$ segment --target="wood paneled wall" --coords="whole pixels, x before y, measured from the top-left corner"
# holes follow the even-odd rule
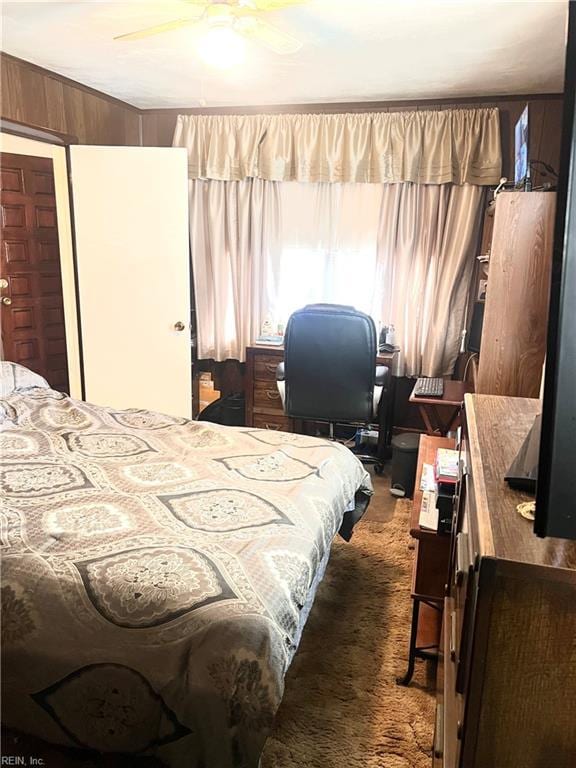
[[[81,144],[118,145],[140,145],[140,110],[125,103],[44,69],[2,53],[0,57],[1,81],[1,105],[0,116],[4,119],[17,122],[33,127],[73,137]]]
[[[503,152],[503,175],[513,176],[514,160],[514,127],[526,103],[530,103],[530,158],[541,160],[558,169],[561,133],[562,95],[426,100],[263,106],[231,108],[191,108],[140,110],[126,103],[52,72],[6,54],[0,54],[2,84],[0,117],[40,129],[44,129],[74,137],[80,143],[123,145],[137,145],[141,141],[144,146],[171,146],[177,114],[319,113],[378,111],[392,111],[460,107],[496,106],[500,109]],[[541,180],[536,173],[535,185]]]
[[[503,157],[503,175],[513,179],[514,169],[514,127],[526,104],[530,104],[530,155],[533,160],[537,159],[546,162],[557,170],[559,165],[563,95],[545,95],[541,96],[519,96],[449,100],[369,102],[326,104],[289,105],[273,107],[267,106],[259,107],[144,110],[142,118],[142,130],[143,144],[147,146],[171,146],[177,115],[182,114],[247,114],[270,113],[321,113],[439,109],[490,106],[498,107],[500,111]],[[535,185],[541,182],[540,174],[535,174]]]
[[[477,383],[477,393],[534,398],[539,396],[543,365],[546,354],[546,338],[555,220],[556,192],[502,192],[496,199],[488,278]]]

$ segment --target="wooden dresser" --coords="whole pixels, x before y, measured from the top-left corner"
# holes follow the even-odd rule
[[[258,345],[246,348],[246,376],[245,380],[246,412],[246,425],[259,428],[289,431],[293,431],[293,426],[290,419],[285,416],[276,383],[276,367],[284,358],[284,352],[283,347]],[[376,364],[389,366],[393,372],[397,359],[397,353],[384,353],[377,356]]]
[[[438,695],[433,768],[573,768],[576,764],[576,543],[555,539],[539,539],[532,532],[533,523],[517,513],[517,504],[532,497],[509,489],[503,478],[539,410],[539,400],[481,395],[465,395],[465,423],[461,447],[462,469],[456,499],[450,570],[444,613],[442,650],[438,672]]]

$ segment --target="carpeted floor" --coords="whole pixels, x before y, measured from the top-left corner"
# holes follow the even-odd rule
[[[261,768],[429,768],[434,714],[434,700],[428,666],[418,662],[413,683],[407,688],[396,686],[395,677],[404,672],[409,632],[410,610],[409,598],[412,551],[408,550],[408,515],[411,502],[402,500],[396,503],[392,519],[385,523],[364,521],[358,525],[350,544],[336,538],[325,578],[320,588],[299,648],[287,678],[284,699],[278,714],[276,728],[265,749]]]
[[[414,680],[409,688],[396,686],[395,677],[405,671],[410,619],[410,578],[413,553],[409,548],[408,517],[411,501],[393,501],[387,490],[388,482],[385,478],[375,478],[375,496],[365,518],[357,527],[350,544],[336,538],[324,581],[320,586],[301,644],[287,677],[284,699],[278,714],[276,727],[265,749],[261,768],[429,768],[434,709],[433,680],[426,675],[432,671],[422,661],[417,664]],[[108,768],[157,766],[156,760],[135,760],[109,755],[97,758],[63,750],[21,736],[15,744],[13,734],[4,734],[3,754],[29,754],[44,758],[46,768]]]

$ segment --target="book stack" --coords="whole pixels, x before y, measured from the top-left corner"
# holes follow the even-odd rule
[[[456,450],[440,448],[437,450],[434,470],[437,487],[436,504],[438,511],[438,531],[449,533],[451,528],[453,511],[453,499],[455,492],[455,487],[458,480],[459,470],[459,452]]]
[[[442,484],[455,485],[458,479],[459,463],[459,451],[450,449],[440,448],[436,451],[435,470],[435,477],[438,484]]]
[[[274,335],[261,335],[257,337],[254,343],[257,345],[274,346],[282,346],[284,339],[283,335]]]

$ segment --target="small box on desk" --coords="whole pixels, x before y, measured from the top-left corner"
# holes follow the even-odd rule
[[[437,507],[441,514],[444,512],[447,514],[452,512],[453,498],[454,498],[456,485],[455,483],[438,483],[437,488]]]
[[[441,448],[437,450],[435,466],[435,472],[437,487],[437,495],[436,504],[438,511],[438,533],[450,534],[452,526],[453,512],[453,504],[455,492],[459,471],[459,452],[456,450]]]
[[[440,494],[436,491],[424,491],[420,508],[419,525],[423,528],[434,531],[440,534],[450,534],[452,525],[453,513],[453,493],[448,496]]]
[[[455,486],[443,483],[439,484],[436,499],[436,505],[438,512],[438,532],[447,534],[451,533],[453,514],[453,503]]]
[[[440,484],[455,484],[458,478],[459,468],[459,454],[458,450],[439,448],[436,453],[435,468],[435,473],[436,481]]]

